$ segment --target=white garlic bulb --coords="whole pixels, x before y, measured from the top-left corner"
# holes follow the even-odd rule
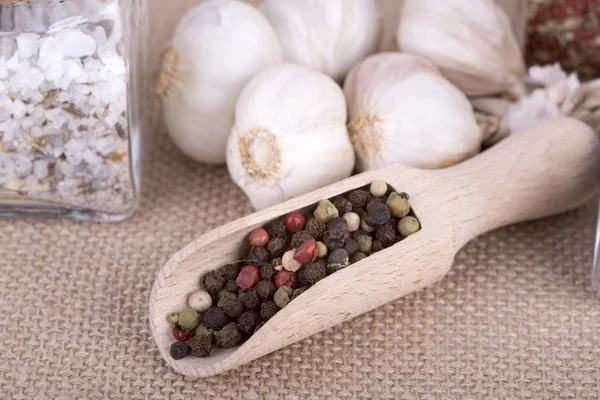
[[[348,137],[346,125],[347,112],[342,90],[333,80],[324,74],[291,64],[281,64],[257,74],[244,89],[237,102],[234,124],[227,148],[227,167],[235,183],[242,188],[256,209],[261,209],[349,177],[353,169],[355,160],[353,148]]]
[[[463,92],[468,95],[487,95],[499,93],[508,93],[517,99],[526,93],[524,81],[526,70],[520,47],[512,29],[510,20],[504,11],[492,0],[405,0],[397,35],[397,40],[401,51],[416,54],[427,58],[439,67],[444,75]]]
[[[374,169],[391,162],[400,162],[406,165],[429,169],[443,168],[457,163],[478,153],[480,149],[482,136],[474,117],[472,107],[465,95],[442,76],[434,65],[422,58],[414,55],[398,53],[381,53],[365,59],[351,70],[346,80],[344,87],[349,113],[349,132],[358,157],[357,166],[360,171]]]
[[[326,74],[340,83],[355,63],[376,51],[379,35],[379,18],[375,3],[371,0],[265,0],[261,8],[276,30],[282,44],[285,61],[295,63]]]
[[[169,134],[179,149],[194,160],[210,163],[225,163],[226,143],[232,127],[236,99],[246,83],[257,73],[266,68],[282,62],[282,54],[280,44],[275,32],[263,14],[251,5],[235,0],[209,0],[190,10],[181,21],[165,54],[162,70],[157,85],[157,92],[162,99],[164,118]]]

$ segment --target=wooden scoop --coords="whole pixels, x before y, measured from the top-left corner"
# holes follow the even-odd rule
[[[471,239],[487,231],[510,224],[563,212],[584,205],[600,183],[600,145],[597,136],[587,125],[572,119],[559,119],[541,124],[526,132],[514,135],[481,154],[457,166],[437,171],[425,171],[394,164],[353,177],[222,226],[200,237],[174,255],[158,275],[150,297],[149,312],[151,330],[162,356],[174,370],[191,377],[207,377],[231,369],[437,282],[449,271],[456,252]],[[189,357],[177,362],[170,357],[169,350],[174,340],[166,316],[185,307],[188,294],[199,289],[199,281],[207,272],[239,259],[250,232],[291,211],[305,209],[322,199],[329,198],[368,184],[375,179],[386,181],[397,190],[409,193],[412,205],[422,224],[422,230],[399,243],[350,266],[320,281],[281,310],[241,346],[233,349],[214,349],[212,356],[205,358]]]

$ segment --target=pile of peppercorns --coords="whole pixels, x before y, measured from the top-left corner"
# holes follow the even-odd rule
[[[400,241],[420,229],[420,224],[411,209],[407,194],[392,191],[384,181],[373,181],[369,187],[355,190],[329,200],[320,201],[309,219],[299,212],[292,212],[270,223],[266,229],[258,228],[252,231],[249,236],[250,247],[242,262],[226,265],[205,275],[200,284],[205,288],[191,294],[188,299],[189,307],[168,316],[168,321],[173,325],[172,332],[176,342],[172,344],[170,352],[172,358],[178,360],[190,355],[202,357],[209,356],[213,347],[231,348],[236,346],[249,337],[282,308],[317,282],[342,269]]]

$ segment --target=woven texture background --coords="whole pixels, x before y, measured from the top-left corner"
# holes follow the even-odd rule
[[[568,214],[495,231],[469,244],[457,257],[452,271],[438,284],[232,371],[209,379],[189,379],[172,372],[161,359],[149,332],[146,304],[155,275],[171,255],[198,235],[252,211],[242,192],[233,185],[224,168],[202,166],[182,157],[164,134],[157,132],[151,143],[140,210],[127,222],[107,225],[61,221],[25,220],[0,222],[0,399],[301,399],[358,398],[411,399],[597,399],[600,395],[600,298],[590,290],[590,276],[596,208],[593,204]],[[170,32],[174,21],[192,1],[171,2],[169,14],[154,0],[153,60]]]

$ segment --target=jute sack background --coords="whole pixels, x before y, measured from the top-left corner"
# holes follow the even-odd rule
[[[154,277],[170,255],[200,234],[252,211],[242,193],[233,185],[223,167],[208,167],[186,160],[158,127],[149,148],[141,208],[131,219],[119,224],[104,225],[53,220],[0,220],[0,399],[333,399],[364,398],[401,399],[594,399],[600,397],[600,298],[592,292],[589,284],[596,211],[594,203],[572,213],[495,231],[469,244],[458,256],[450,274],[436,286],[414,294],[223,375],[203,380],[188,379],[172,372],[161,359],[149,334],[146,305]],[[183,0],[166,4],[160,0],[151,0],[153,64],[179,16],[195,1]]]

